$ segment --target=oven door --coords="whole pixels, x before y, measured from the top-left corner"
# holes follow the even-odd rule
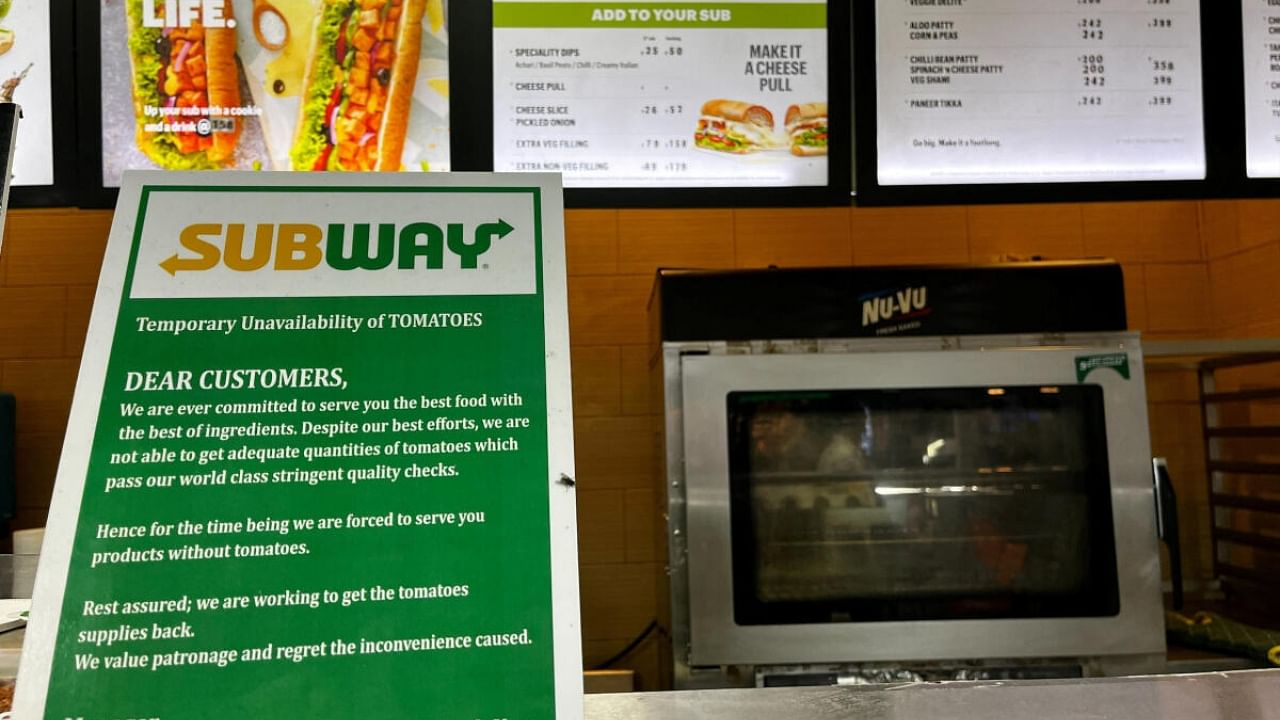
[[[682,360],[692,665],[1131,655],[1164,651],[1142,359],[1134,337],[1106,346],[929,351],[893,350],[896,341],[867,345],[877,352],[685,356]]]

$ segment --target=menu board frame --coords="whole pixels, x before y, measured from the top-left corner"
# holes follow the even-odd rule
[[[76,139],[78,97],[73,93],[71,102],[51,103],[52,137],[56,140],[52,148],[54,179],[51,185],[12,185],[10,191],[9,208],[57,207],[73,205],[77,197],[78,153]],[[50,8],[49,27],[50,65],[51,81],[54,88],[75,88],[79,47],[76,43],[75,0],[49,0]],[[17,143],[23,142],[23,122],[19,120],[17,132]],[[76,52],[67,52],[66,48],[75,48]]]
[[[1204,180],[1114,181],[881,186],[879,179],[876,14],[875,0],[854,3],[853,32],[857,164],[855,204],[869,206],[944,204],[973,204],[1188,199],[1197,199],[1242,196],[1244,189],[1236,178],[1244,178],[1242,98],[1239,102],[1231,98],[1243,96],[1241,59],[1239,13],[1209,0],[1199,0],[1201,19],[1201,61],[1206,171]],[[1239,111],[1223,110],[1230,107],[1240,107]],[[1230,36],[1233,21],[1237,27]]]
[[[850,44],[850,0],[828,0],[827,36],[828,40],[828,104],[830,115],[828,178],[826,186],[790,187],[672,188],[564,188],[566,208],[601,208],[760,207],[849,206],[852,186],[853,147],[852,142],[852,59]],[[454,167],[459,170],[492,171],[494,167],[493,114],[493,19],[492,2],[464,2],[450,4],[451,37],[459,55],[451,59],[453,117],[470,119],[453,125]]]

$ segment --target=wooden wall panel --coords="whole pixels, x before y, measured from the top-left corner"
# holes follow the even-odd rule
[[[78,367],[78,361],[68,358],[48,360],[5,360],[4,378],[7,385],[17,395],[16,410],[16,430],[19,435],[31,433],[52,434],[60,435],[65,433]]]
[[[966,210],[962,207],[931,207],[927,208],[854,208],[851,212],[851,237],[854,265],[869,265],[963,263],[969,260],[969,240]]]
[[[1280,200],[1251,200],[1238,203],[1238,238],[1237,249],[1246,249],[1270,243],[1280,242]]]
[[[1242,203],[1235,201],[1207,201],[1200,204],[1200,229],[1204,258],[1211,260],[1216,259],[1239,250],[1241,244],[1239,220],[1239,208]]]
[[[654,403],[654,388],[650,386],[652,379],[648,371],[649,349],[647,345],[630,345],[621,347],[621,415],[644,415],[659,412],[662,408]]]
[[[621,639],[625,642],[638,635],[654,617],[653,601],[657,574],[661,569],[655,564],[632,563],[628,564],[606,564],[592,567],[590,572],[583,572],[580,580],[582,613],[584,637],[591,639]]]
[[[638,274],[651,278],[659,267],[709,269],[734,267],[734,213],[730,210],[621,210],[619,214],[619,273]]]
[[[577,210],[565,215],[566,254],[569,273],[582,275],[603,274],[616,274],[618,270],[618,214],[616,210]]]
[[[1186,263],[1182,264],[1152,264],[1145,267],[1145,279],[1148,317],[1146,329],[1153,331],[1193,331],[1209,337],[1213,334],[1212,310],[1208,271],[1205,263]]]
[[[605,276],[570,277],[568,281],[570,340],[573,345],[620,345],[648,341],[648,327],[647,306],[654,276],[650,274]]]
[[[1216,326],[1220,333],[1237,333],[1247,326],[1274,321],[1280,317],[1280,292],[1276,291],[1277,281],[1280,277],[1280,242],[1273,242],[1232,254],[1209,263],[1210,285]]]
[[[1199,229],[1200,209],[1196,203],[1180,202],[1145,202],[1141,203],[1104,203],[1083,205],[1084,253],[1089,256],[1111,257],[1125,263],[1198,262],[1202,260],[1203,250]]]
[[[3,252],[7,255],[11,274],[7,283],[8,287],[38,286],[96,285],[106,244],[106,234],[88,233],[71,247],[37,231],[27,222],[17,222],[13,233],[7,236]]]
[[[1127,319],[1129,328],[1136,330],[1146,330],[1148,326],[1148,306],[1146,292],[1146,276],[1145,267],[1141,265],[1129,265],[1123,267],[1126,302]]]
[[[845,265],[849,263],[851,256],[849,208],[817,209],[800,214],[791,210],[769,209],[734,210],[735,266],[741,268],[762,268],[774,265],[781,267],[795,267]]]
[[[581,481],[589,486],[599,479],[650,473],[653,468],[651,422],[649,416],[618,416],[620,417],[580,418],[575,421],[576,462]]]
[[[573,411],[576,416],[615,416],[621,414],[620,367],[620,348],[616,346],[576,346],[571,349],[571,373],[573,397]]]
[[[79,357],[82,353],[90,321],[93,302],[96,286],[72,286],[67,288],[66,305],[65,336],[65,354],[69,357]]]
[[[63,356],[65,347],[66,287],[19,287],[0,287],[0,359],[37,358],[55,358]]]
[[[1006,255],[1052,259],[1078,258],[1085,255],[1083,219],[1080,205],[1072,204],[1060,205],[1031,205],[974,207],[968,209],[968,225],[970,236],[970,253],[972,261],[978,263],[996,262]]]
[[[652,488],[630,489],[625,492],[626,562],[652,563],[658,561],[658,549],[655,541],[654,526],[656,521],[655,510],[655,492]]]
[[[592,490],[582,489],[577,494],[577,502],[579,522],[578,535],[579,560],[581,565],[616,564],[625,562],[627,558],[627,538],[624,491],[619,489],[603,490]]]

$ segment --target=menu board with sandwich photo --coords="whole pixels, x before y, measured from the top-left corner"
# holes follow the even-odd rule
[[[577,0],[499,0],[493,3],[494,170],[562,172],[566,188],[703,188],[827,186],[828,180],[828,88],[827,5],[825,1],[600,3]]]
[[[125,169],[220,170],[448,171],[450,165],[447,0],[101,0],[103,185],[116,187]]]
[[[50,3],[46,0],[0,0],[0,102],[15,102],[23,109],[17,133],[12,169],[12,186],[46,186],[54,184],[53,120],[50,15]]]

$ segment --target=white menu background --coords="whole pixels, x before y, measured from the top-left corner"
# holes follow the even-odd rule
[[[567,188],[791,187],[828,185],[828,156],[799,157],[790,153],[783,126],[789,105],[827,101],[827,29],[819,28],[680,26],[622,27],[601,23],[593,27],[537,28],[495,26],[493,36],[494,76],[494,170],[501,172],[561,172]],[[725,98],[764,106],[773,114],[778,146],[744,155],[697,148],[693,137],[705,101]],[[821,6],[825,17],[825,0],[738,0],[734,2],[691,2],[611,3],[571,1],[594,9],[635,8],[722,11],[745,5]],[[804,72],[764,77],[744,72],[747,65],[757,65],[750,52],[753,45],[787,46],[790,57],[782,62],[803,63]],[[513,0],[562,7],[565,1]]]
[[[1243,14],[1246,121],[1247,175],[1252,178],[1280,178],[1280,4],[1272,0],[1242,0]]]
[[[52,112],[52,78],[50,41],[50,4],[44,0],[13,0],[7,14],[0,22],[0,27],[14,32],[13,46],[0,56],[0,82],[13,80],[27,69],[27,75],[19,83],[13,94],[13,100],[22,107],[22,118],[18,124],[12,173],[14,186],[45,186],[54,184]]]
[[[877,0],[878,179],[882,185],[908,185],[1204,179],[1205,170],[1199,0]]]

